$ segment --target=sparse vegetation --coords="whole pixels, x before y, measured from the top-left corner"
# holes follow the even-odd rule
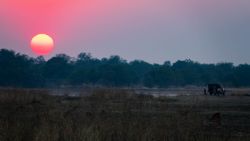
[[[207,97],[201,96],[156,97],[145,95],[136,95],[132,90],[110,89],[96,89],[92,90],[90,95],[77,97],[73,97],[64,93],[64,96],[56,96],[50,95],[51,90],[28,89],[0,89],[0,140],[3,141],[250,141],[250,97],[246,96]],[[222,116],[214,120],[210,119],[214,113],[218,113]],[[219,119],[221,124],[216,123]]]

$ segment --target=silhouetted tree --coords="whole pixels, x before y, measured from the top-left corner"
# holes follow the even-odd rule
[[[97,59],[92,57],[90,53],[80,53],[77,58],[73,58],[64,54],[59,54],[47,61],[41,56],[34,58],[22,54],[16,53],[12,50],[0,49],[0,87],[43,87],[50,86],[73,85],[80,85],[84,84],[125,87],[130,86],[162,87],[193,85],[204,85],[208,83],[221,83],[227,86],[238,87],[245,87],[250,86],[250,64],[244,64],[235,66],[231,63],[205,64],[201,64],[188,59],[189,60],[180,60],[173,63],[167,61],[162,64],[150,64],[146,62],[138,60],[132,61],[128,63],[127,61],[118,56],[112,56],[108,58]]]
[[[44,66],[43,71],[43,75],[46,79],[46,84],[51,85],[55,85],[64,84],[68,83],[66,81],[69,76],[72,72],[72,67],[73,63],[71,61],[71,57],[68,56],[64,54],[59,54],[54,57],[53,57],[49,60],[48,60]]]

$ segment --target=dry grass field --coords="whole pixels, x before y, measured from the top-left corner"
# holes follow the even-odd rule
[[[58,91],[55,96],[55,90],[21,89],[0,89],[0,141],[250,141],[250,97],[247,93],[247,91],[234,89],[230,90],[230,94],[226,96],[203,96],[202,94],[190,95],[183,95],[167,97],[161,95],[151,96],[149,92],[132,90],[112,89],[97,88],[85,92],[81,90],[84,96],[71,96],[70,91]],[[62,93],[59,97],[58,93]],[[134,94],[139,92],[141,94]]]

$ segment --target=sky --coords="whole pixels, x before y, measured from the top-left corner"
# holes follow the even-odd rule
[[[87,52],[98,58],[108,57],[111,55],[118,55],[129,61],[137,59],[146,61],[152,63],[162,63],[168,60],[172,62],[179,60],[189,59],[203,63],[232,62],[236,64],[250,63],[250,0],[0,0],[0,48],[6,48],[35,57],[37,57],[30,47],[30,39],[37,34],[42,33],[48,34],[54,39],[55,47],[53,51],[44,57],[49,58],[57,54],[62,53],[75,57],[81,52]]]

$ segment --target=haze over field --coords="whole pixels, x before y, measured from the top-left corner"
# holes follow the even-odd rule
[[[250,50],[250,1],[246,0],[143,0],[76,0],[72,1],[68,0],[1,0],[0,5],[0,47],[10,49],[30,55],[35,56],[29,46],[30,40],[35,34],[42,33],[46,33],[52,36],[55,41],[55,49],[47,58],[59,53],[66,53],[70,55],[75,56],[81,52],[89,52],[100,58],[116,54],[128,60],[141,59],[153,63],[161,63],[167,60],[174,61],[187,58],[204,63],[228,62],[241,63],[250,63],[250,58],[249,54]]]

